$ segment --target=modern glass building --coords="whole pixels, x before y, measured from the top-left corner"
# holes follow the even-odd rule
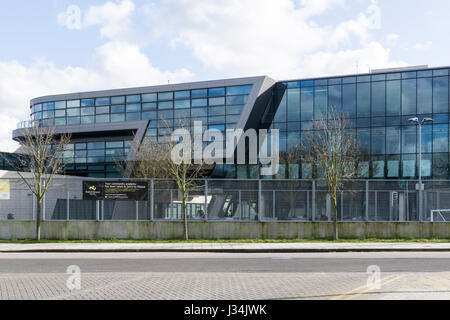
[[[283,155],[292,146],[297,145],[314,130],[314,121],[325,117],[330,108],[342,110],[350,120],[351,128],[368,154],[360,179],[416,179],[418,175],[418,126],[408,121],[413,117],[434,119],[422,126],[422,178],[427,179],[449,179],[449,68],[412,67],[399,69],[374,70],[369,74],[364,74],[284,81],[278,82],[266,76],[258,77],[81,93],[59,95],[36,98],[31,101],[31,120],[20,124],[12,137],[18,141],[25,132],[24,128],[32,123],[37,123],[42,126],[55,126],[58,132],[71,132],[72,142],[64,153],[64,158],[67,165],[66,173],[71,175],[104,178],[120,177],[117,168],[117,159],[132,162],[133,156],[130,146],[133,142],[139,143],[147,139],[164,142],[181,121],[191,123],[202,120],[204,128],[213,128],[224,132],[228,129],[280,129],[281,164],[279,173],[273,177],[261,177],[258,165],[216,165],[211,178],[263,179],[308,179],[317,178],[313,165],[308,163],[289,163]]]

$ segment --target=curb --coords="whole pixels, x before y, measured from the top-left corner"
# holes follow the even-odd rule
[[[52,249],[8,250],[0,250],[0,254],[5,253],[86,253],[173,253],[251,253],[338,253],[361,252],[450,252],[450,248],[368,248],[339,248],[337,249],[103,249]]]

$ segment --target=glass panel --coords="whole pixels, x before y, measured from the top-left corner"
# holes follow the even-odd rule
[[[387,115],[400,115],[401,95],[401,85],[400,81],[389,81],[385,84],[387,85],[386,91],[387,97],[386,101],[387,101],[386,111]]]
[[[111,114],[111,122],[120,122],[125,121],[125,114],[121,113],[123,114]]]
[[[153,111],[157,110],[157,104],[155,103],[145,103],[143,104],[142,105],[142,111]]]
[[[195,99],[193,100],[192,101],[192,107],[206,107],[208,104],[208,100],[206,99]]]
[[[191,104],[190,106],[190,100],[179,100],[175,101],[175,108],[178,109],[190,108]]]
[[[227,95],[238,95],[245,94],[243,95],[250,94],[250,93],[252,89],[253,85],[248,85],[244,86],[229,87],[225,90],[227,90]]]
[[[59,102],[55,102],[55,109],[65,109],[66,107],[66,101],[57,101]]]
[[[76,109],[67,109],[67,116],[80,116],[80,109],[78,108],[74,108]]]
[[[96,112],[95,108],[89,107],[85,108],[81,108],[81,115],[85,116],[90,115],[95,115],[95,110]]]
[[[161,109],[173,109],[173,101],[169,101],[167,102],[159,102],[158,104],[158,108]]]
[[[343,85],[343,111],[345,115],[351,118],[355,118],[356,116],[356,85],[354,84],[346,84],[348,85]]]
[[[338,112],[340,112],[340,111],[342,107],[342,86],[340,85],[335,85],[333,86],[329,86],[328,91],[329,89],[329,97],[328,95],[329,103],[329,108],[332,108]]]
[[[433,151],[436,152],[448,152],[448,124],[441,124],[437,125],[433,125]]]
[[[115,106],[111,106],[111,113],[124,113],[125,111],[125,106],[123,105],[113,105]]]
[[[402,153],[416,153],[416,148],[417,144],[416,137],[416,126],[408,126],[402,128]]]
[[[141,96],[139,95],[130,95],[126,97],[126,102],[129,103],[137,103],[141,102]]]
[[[124,104],[125,102],[125,97],[123,96],[119,96],[117,97],[111,97],[111,104]]]
[[[67,108],[75,108],[80,107],[80,100],[70,100],[72,101],[67,101]]]
[[[207,97],[208,93],[207,89],[201,89],[199,90],[192,90],[191,94],[192,94],[191,98],[200,98]]]
[[[90,124],[95,123],[95,116],[82,116],[81,119],[81,123],[84,124]]]
[[[405,115],[415,115],[417,110],[416,109],[416,79],[413,79],[409,80],[402,80],[402,114]]]
[[[175,99],[190,99],[190,91],[177,91],[179,92],[175,92]]]
[[[314,119],[317,120],[321,119],[326,117],[327,113],[328,98],[327,87],[315,87],[315,99],[314,104],[315,102],[314,111]]]
[[[158,100],[173,100],[173,92],[165,92],[163,93],[158,93]]]
[[[400,135],[400,127],[387,127],[386,130],[386,153],[389,154],[400,154],[400,140],[401,142]]]
[[[141,110],[141,105],[139,104],[129,104],[127,105],[126,106],[126,110],[127,114],[129,112],[140,112]]]
[[[358,83],[357,88],[357,116],[360,117],[366,117],[370,116],[370,103],[371,99],[370,90],[370,83]]]
[[[417,110],[418,114],[422,114],[431,113],[432,111],[433,98],[432,79],[430,78],[420,78],[417,82],[417,102],[418,100]]]
[[[226,101],[227,105],[241,105],[246,104],[248,97],[247,95],[243,95],[241,96],[230,96],[226,98]]]
[[[302,121],[313,120],[314,106],[314,88],[311,87],[301,88],[301,119]],[[288,114],[288,120],[290,121],[292,120],[290,114]]]
[[[209,104],[210,106],[214,106],[225,105],[225,98],[210,98],[209,100]]]
[[[276,112],[274,119],[274,122],[286,122],[287,120],[287,93],[285,93]]]
[[[288,98],[287,103],[288,103],[287,107],[288,111],[288,120],[291,121],[300,121],[300,88],[295,88],[297,89],[288,89],[287,92]]]
[[[442,112],[448,112],[448,88],[449,86],[448,77],[438,77],[433,79],[433,87],[434,111],[435,113]]]
[[[386,83],[384,81],[382,82],[376,82],[372,83],[372,116],[384,116],[385,114],[386,102],[386,91],[385,87]]]
[[[148,94],[142,94],[142,102],[156,102],[157,100],[157,93],[152,93]]]
[[[95,102],[95,100],[93,99],[85,99],[81,100],[81,106],[84,107],[94,106]]]
[[[98,115],[100,116],[96,116],[96,123],[106,123],[110,122],[110,116],[108,115]]]
[[[95,103],[97,107],[98,106],[105,106],[110,104],[110,98],[108,97],[103,97],[101,98],[97,98]]]
[[[386,138],[385,132],[385,128],[372,128],[372,154],[385,154],[385,136]]]
[[[212,97],[225,96],[225,88],[212,88],[208,90],[208,93],[211,98]]]
[[[110,108],[108,107],[97,107],[96,110],[96,114],[109,114],[110,110]]]

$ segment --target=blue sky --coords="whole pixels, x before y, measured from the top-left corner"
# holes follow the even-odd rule
[[[346,73],[366,72],[370,69],[387,67],[428,64],[432,66],[450,65],[447,57],[450,47],[446,31],[450,29],[448,15],[450,4],[448,0],[201,0],[100,0],[92,1],[38,0],[3,1],[0,5],[0,121],[4,124],[0,129],[0,149],[12,151],[16,146],[11,140],[11,133],[17,122],[28,117],[28,105],[31,98],[42,95],[79,91],[181,82],[245,76],[267,75],[279,80]]]

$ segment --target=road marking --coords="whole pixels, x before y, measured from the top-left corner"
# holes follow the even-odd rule
[[[337,300],[343,297],[345,297],[351,295],[352,293],[367,289],[367,284],[362,286],[361,286],[347,292],[343,294],[330,298],[329,300]],[[396,276],[395,274],[386,277],[382,279],[382,284],[386,283],[386,281]]]
[[[407,276],[408,275],[399,275],[399,276],[392,278],[387,281],[384,281],[382,284],[382,286],[387,285],[387,284],[401,279]],[[371,291],[371,289],[367,289],[365,290],[360,292],[347,298],[346,300],[351,300],[355,298]]]

